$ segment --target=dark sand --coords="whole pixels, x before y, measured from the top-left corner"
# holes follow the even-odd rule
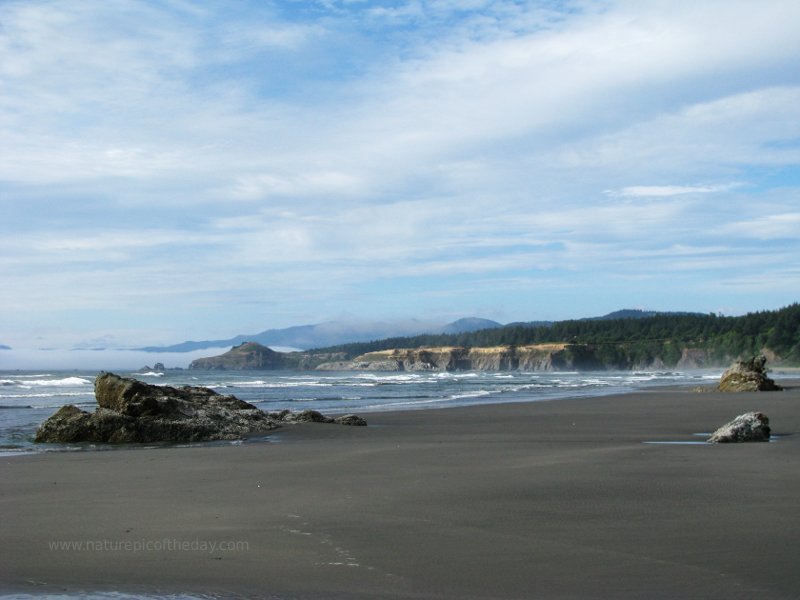
[[[271,444],[50,454],[0,459],[0,580],[6,590],[46,593],[115,590],[154,594],[186,593],[288,598],[742,598],[795,599],[800,591],[800,389],[780,393],[728,394],[664,391],[586,399],[369,415],[369,428],[309,424],[281,431]],[[771,418],[774,433],[786,434],[774,443],[726,445],[660,445],[644,441],[698,441],[695,432],[709,431],[747,410],[761,410]],[[107,550],[51,550],[49,541],[104,541],[113,546]],[[245,549],[203,551],[196,544],[245,541]],[[163,540],[195,543],[195,549],[154,549]],[[134,542],[154,545],[149,550],[133,551]]]

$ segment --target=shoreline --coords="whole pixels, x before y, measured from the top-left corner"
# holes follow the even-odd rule
[[[310,424],[275,431],[267,443],[104,452],[55,452],[0,458],[1,507],[0,592],[72,594],[115,591],[151,595],[176,594],[295,598],[749,598],[762,593],[776,599],[793,598],[800,582],[793,557],[797,551],[800,438],[800,388],[793,386],[783,392],[728,394],[661,388],[615,395],[427,410],[372,413],[366,429]],[[748,410],[761,410],[770,417],[778,443],[717,446],[643,443],[650,441],[690,441]],[[54,548],[48,543],[107,542],[105,548]],[[246,542],[244,546],[222,551],[219,542]]]
[[[285,373],[274,378],[250,374],[234,374],[225,378],[209,377],[198,381],[168,375],[153,384],[175,386],[198,385],[235,396],[268,412],[276,412],[287,408],[296,411],[308,408],[330,415],[357,414],[365,415],[402,410],[425,410],[467,405],[534,401],[582,395],[598,396],[644,389],[652,385],[698,383],[708,379],[708,373],[652,372],[570,373],[536,374],[516,373],[500,374],[471,372],[460,374],[371,374],[348,377],[324,375],[320,380],[313,373],[300,377]],[[66,401],[90,412],[97,408],[91,383],[95,375],[87,373],[78,378],[73,374],[48,374],[49,379],[38,373],[34,381],[9,379],[1,407],[15,410],[0,410],[0,449],[8,449],[3,454],[20,455],[25,451],[90,451],[107,449],[69,444],[61,448],[33,444],[32,437],[37,427]],[[16,405],[22,399],[29,406]]]

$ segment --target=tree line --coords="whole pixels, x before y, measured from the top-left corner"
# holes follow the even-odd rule
[[[712,314],[685,314],[665,313],[643,318],[627,318],[608,320],[569,320],[556,322],[547,326],[517,323],[502,327],[457,334],[426,334],[339,345],[315,350],[311,352],[343,352],[349,359],[368,352],[391,349],[448,346],[472,347],[517,346],[546,343],[566,343],[570,353],[586,353],[585,360],[599,367],[629,368],[638,364],[648,364],[657,358],[667,366],[676,364],[685,348],[704,350],[711,359],[721,363],[732,358],[751,356],[767,349],[787,364],[800,364],[800,302],[777,310],[753,312],[742,316],[730,317]]]

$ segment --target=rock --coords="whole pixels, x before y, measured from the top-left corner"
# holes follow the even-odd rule
[[[338,424],[352,426],[366,426],[367,424],[366,420],[356,415],[350,414],[334,418],[334,422]]]
[[[723,373],[718,387],[719,391],[729,392],[776,391],[783,389],[767,376],[766,363],[766,356],[760,355],[745,361],[737,361]]]
[[[93,413],[83,411],[72,405],[63,407],[41,425],[37,431],[35,442],[149,443],[156,442],[192,442],[242,438],[248,434],[270,430],[281,425],[255,406],[231,396],[222,395],[207,388],[186,386],[179,388],[149,385],[134,379],[120,377],[111,373],[102,373],[95,379],[95,394],[99,408]]]
[[[287,363],[285,354],[273,350],[255,342],[246,342],[232,348],[227,352],[219,356],[196,359],[190,363],[189,369],[216,370],[272,370],[285,368],[293,366]]]
[[[156,362],[153,366],[145,365],[135,372],[138,374],[151,375],[162,375],[169,371],[178,371],[183,369],[181,368],[173,368],[167,369],[164,364],[160,362]]]
[[[334,418],[326,416],[314,410],[307,409],[298,413],[292,413],[289,409],[274,413],[270,413],[271,417],[279,420],[285,423],[302,423],[306,422],[325,423],[333,423],[342,425],[357,426],[367,426],[366,420],[356,415],[352,414],[345,415]]]
[[[48,441],[69,442],[82,441],[89,432],[94,432],[94,425],[91,414],[72,405],[65,405],[43,423],[38,429],[36,433],[35,441],[39,442]]]
[[[764,442],[769,441],[771,430],[769,426],[769,420],[767,416],[759,412],[750,412],[738,416],[733,420],[716,430],[707,441],[713,443],[754,442]]]
[[[307,409],[297,413],[289,413],[283,417],[283,421],[296,422],[307,422],[330,423],[335,421],[331,418],[323,415],[319,412],[311,409]]]

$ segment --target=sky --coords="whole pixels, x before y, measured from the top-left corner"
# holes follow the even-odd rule
[[[631,307],[736,314],[781,307],[800,300],[800,4],[795,0],[581,0],[573,1],[449,0],[192,1],[188,0],[0,1],[0,344],[19,350],[124,347],[216,338],[329,320],[417,319],[446,321],[473,315],[503,322],[579,318]]]

